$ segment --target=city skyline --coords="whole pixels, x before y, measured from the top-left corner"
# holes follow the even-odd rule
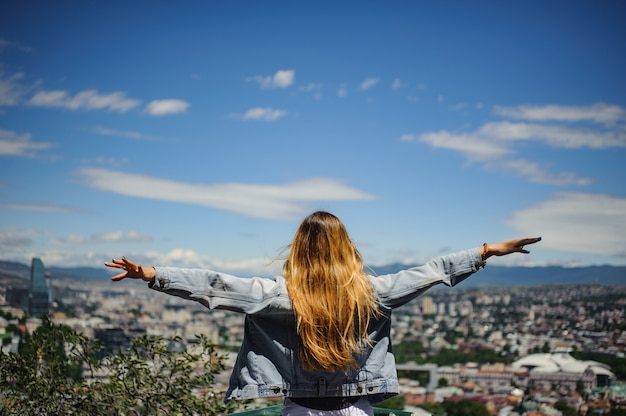
[[[0,246],[3,260],[27,263],[36,256],[48,266],[100,266],[111,258],[125,255],[143,263],[210,268],[234,273],[265,275],[280,272],[279,256],[305,214],[321,208],[340,216],[368,264],[421,263],[434,256],[515,237],[544,237],[529,254],[489,260],[497,265],[626,265],[626,87],[620,82],[626,70],[624,12],[623,2],[527,2],[507,5],[495,1],[430,3],[422,2],[273,2],[268,4],[215,2],[106,4],[70,1],[61,3],[6,3],[0,7]]]

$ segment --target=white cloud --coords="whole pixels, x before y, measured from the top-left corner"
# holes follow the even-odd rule
[[[148,253],[150,261],[145,264],[167,264],[180,267],[193,267],[216,270],[220,270],[240,276],[273,276],[280,273],[282,262],[271,262],[269,259],[261,257],[240,259],[219,259],[197,253],[195,250],[178,248],[165,253]]]
[[[379,83],[380,79],[380,78],[375,77],[377,78],[368,78],[363,81],[360,86],[361,91],[365,91],[371,88]]]
[[[508,148],[500,144],[491,142],[472,134],[457,134],[444,131],[427,133],[416,135],[406,134],[401,137],[401,141],[418,141],[426,143],[436,148],[441,148],[453,150],[461,152],[472,161],[480,161],[500,157],[511,152]]]
[[[521,123],[501,122],[494,122],[483,125],[477,133],[482,136],[500,140],[538,140],[543,141],[550,146],[562,148],[576,148],[587,147],[597,149],[613,147],[626,147],[626,131],[597,131],[585,129],[579,129],[557,126]]]
[[[94,90],[89,90],[80,92],[71,97],[66,91],[60,90],[54,90],[52,91],[39,91],[26,103],[29,105],[43,107],[55,107],[73,110],[85,109],[89,110],[98,109],[106,109],[110,111],[126,112],[136,107],[140,104],[139,100],[126,97],[126,94],[122,92],[115,92],[107,94],[101,94]]]
[[[257,75],[248,79],[255,81],[259,84],[262,89],[285,88],[289,87],[294,83],[295,79],[295,70],[279,70],[272,76],[265,76]]]
[[[75,213],[78,211],[68,208],[54,205],[40,204],[0,204],[0,209],[14,210],[19,211],[41,212],[50,213]]]
[[[404,85],[399,78],[395,78],[392,83],[392,88],[393,90],[397,90],[401,88],[405,87],[405,83]]]
[[[16,249],[22,249],[30,247],[33,244],[32,231],[23,230],[15,228],[0,228],[0,251],[4,253],[8,253]]]
[[[35,142],[31,141],[31,136],[29,133],[19,134],[14,131],[0,129],[0,155],[11,156],[15,156],[32,157],[36,156],[38,151],[47,149],[53,146],[51,143],[39,142]]]
[[[100,190],[130,196],[205,206],[252,217],[279,219],[286,219],[301,215],[307,208],[307,204],[312,201],[367,200],[374,199],[372,195],[349,187],[335,180],[326,178],[315,178],[282,185],[263,185],[228,183],[222,184],[202,184],[188,183],[103,169],[81,169],[76,172],[85,185]]]
[[[27,94],[32,87],[24,86],[21,82],[26,76],[22,73],[17,73],[10,76],[6,77],[0,71],[0,106],[15,106],[19,104],[24,96]]]
[[[557,105],[537,106],[529,106],[507,107],[497,106],[493,109],[497,115],[518,119],[541,121],[560,121],[567,122],[588,121],[608,125],[626,121],[626,109],[616,105],[610,105],[603,103],[598,103],[588,106],[561,106]]]
[[[561,172],[556,174],[548,171],[543,167],[537,163],[521,159],[517,160],[499,160],[486,162],[485,166],[488,170],[495,171],[507,174],[512,174],[526,178],[529,182],[553,185],[564,186],[572,185],[579,186],[585,186],[590,184],[594,181],[589,178],[582,178],[572,172]]]
[[[121,130],[111,129],[101,126],[96,126],[91,130],[95,133],[100,135],[122,137],[127,138],[135,140],[158,141],[163,141],[169,139],[164,139],[138,132]]]
[[[256,107],[247,110],[244,114],[234,114],[233,117],[238,118],[245,120],[274,121],[275,121],[287,115],[287,111],[280,109],[275,109],[268,107]]]
[[[149,103],[146,107],[146,112],[151,115],[158,116],[181,113],[186,111],[190,105],[188,102],[178,99],[165,99],[161,100],[154,100]]]
[[[319,90],[323,87],[323,83],[314,83],[312,82],[304,86],[299,87],[299,90],[305,92],[311,92]]]
[[[622,126],[617,124],[626,110],[620,107],[598,104],[581,108],[552,106],[544,107],[517,107],[512,109],[501,107],[497,110],[498,114],[562,122],[580,120],[595,121],[603,125],[594,127],[587,125],[578,128],[559,125],[503,121],[486,123],[471,132],[456,132],[444,131],[423,133],[418,135],[406,134],[400,138],[405,141],[417,141],[426,143],[435,148],[444,148],[460,152],[472,162],[480,162],[488,170],[522,176],[531,182],[563,186],[567,185],[584,186],[593,182],[590,178],[580,177],[574,172],[551,173],[543,165],[521,158],[513,158],[517,151],[515,144],[522,141],[536,141],[555,148],[568,149],[589,148],[594,149],[621,148],[626,147],[626,131]]]
[[[542,236],[541,246],[553,250],[582,253],[587,253],[622,257],[626,256],[626,199],[603,194],[565,192],[555,194],[552,198],[530,207],[513,213],[512,217],[508,221],[508,225],[524,236]]]
[[[347,87],[345,84],[341,84],[339,87],[337,95],[341,98],[345,98],[347,95],[348,94]]]
[[[119,231],[108,231],[110,232],[95,233],[90,236],[76,235],[69,235],[58,239],[58,242],[66,244],[87,244],[110,243],[144,243],[152,241],[152,238],[138,231],[130,231],[126,233]]]

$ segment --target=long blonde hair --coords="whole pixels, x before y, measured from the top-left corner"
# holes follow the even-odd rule
[[[364,343],[370,343],[367,331],[370,319],[379,312],[371,283],[364,271],[364,265],[360,254],[353,244],[342,222],[336,216],[319,210],[306,217],[298,228],[285,262],[284,269],[288,293],[293,306],[297,324],[297,330],[301,340],[299,358],[304,369],[308,370],[345,371],[358,366],[353,354],[363,351]]]

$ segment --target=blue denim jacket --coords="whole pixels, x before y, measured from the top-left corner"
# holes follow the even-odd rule
[[[398,384],[390,334],[392,310],[405,304],[433,286],[441,283],[453,287],[484,266],[480,259],[479,249],[472,249],[437,258],[421,266],[382,276],[370,276],[381,311],[380,317],[370,323],[369,333],[372,341],[356,358],[359,367],[345,372],[304,371],[298,360],[299,337],[296,332],[294,316],[286,288],[284,277],[264,278],[242,278],[208,270],[165,267],[156,267],[156,279],[149,287],[168,294],[196,301],[211,309],[221,309],[245,313],[244,338],[233,369],[227,393],[227,399],[244,399],[275,396],[300,397],[318,397],[367,396],[373,404],[398,393]]]

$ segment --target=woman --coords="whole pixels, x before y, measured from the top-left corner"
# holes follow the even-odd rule
[[[524,246],[538,242],[541,238],[529,238],[482,246],[435,259],[422,266],[383,276],[370,276],[365,273],[363,261],[341,221],[331,213],[318,211],[305,218],[297,231],[289,250],[283,269],[284,275],[271,278],[242,278],[208,270],[165,267],[143,267],[125,258],[105,264],[123,271],[111,279],[117,281],[127,278],[141,279],[148,282],[150,288],[201,303],[209,309],[223,309],[245,313],[244,338],[230,380],[226,399],[242,399],[277,396],[285,396],[284,415],[340,414],[345,415],[373,415],[372,405],[398,393],[398,384],[390,336],[392,310],[408,302],[439,282],[452,287],[482,268],[489,257],[528,252]]]

